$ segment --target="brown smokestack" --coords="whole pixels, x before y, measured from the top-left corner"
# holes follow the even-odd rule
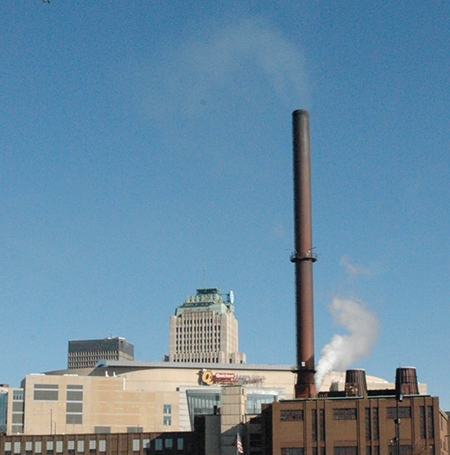
[[[314,378],[314,333],[313,310],[313,289],[312,266],[316,259],[312,252],[311,182],[310,161],[310,139],[309,112],[305,110],[295,110],[293,114],[293,159],[294,185],[295,251],[290,259],[295,265],[296,289],[296,327],[297,349],[297,380],[295,388],[296,398],[312,398],[317,396]]]
[[[399,367],[396,371],[396,382],[395,380],[396,388],[396,396],[398,397],[401,395],[413,395],[419,394],[417,377],[415,367]]]
[[[367,397],[367,384],[366,379],[365,370],[361,369],[352,369],[346,371],[345,388],[345,397]]]

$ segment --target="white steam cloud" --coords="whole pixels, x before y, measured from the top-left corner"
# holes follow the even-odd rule
[[[325,375],[334,370],[344,370],[354,362],[367,356],[370,352],[378,336],[379,323],[375,315],[366,308],[363,303],[353,299],[336,297],[332,300],[330,311],[336,324],[341,326],[346,329],[349,333],[345,335],[335,334],[330,342],[322,349],[320,359],[316,367],[315,381],[317,390],[319,390]]]
[[[253,103],[262,103],[261,97],[267,104],[276,101],[297,105],[301,102],[309,101],[310,93],[303,55],[297,43],[288,41],[278,29],[262,19],[254,18],[220,26],[206,27],[195,36],[188,37],[177,49],[167,49],[164,57],[149,68],[149,96],[153,111],[171,112],[174,108],[179,115],[196,114],[207,106],[220,104],[220,110],[230,110],[229,104],[238,104],[238,109]]]
[[[367,276],[371,274],[371,270],[361,265],[359,265],[353,264],[347,256],[343,256],[341,259],[340,264],[341,265],[345,268],[348,275],[351,278],[355,277],[359,275],[365,275]]]

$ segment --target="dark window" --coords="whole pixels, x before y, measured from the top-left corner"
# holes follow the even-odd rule
[[[283,421],[303,420],[303,410],[282,410],[280,413],[280,420]]]
[[[81,391],[74,391],[68,390],[66,396],[67,401],[74,401],[79,402],[83,401],[83,392]]]
[[[281,455],[302,455],[304,454],[304,450],[302,447],[298,447],[296,448],[281,448]]]
[[[427,432],[428,438],[432,439],[434,436],[434,426],[433,411],[433,407],[431,406],[427,406]]]
[[[66,412],[69,413],[82,413],[83,409],[83,404],[81,403],[74,402],[70,402],[66,404]]]
[[[325,436],[326,438],[325,431],[325,413],[324,409],[320,409],[319,412],[319,439],[321,442],[325,441]],[[323,448],[323,454],[320,455],[325,455],[325,448]]]
[[[357,455],[357,447],[355,446],[343,446],[339,447],[334,447],[334,455]]]
[[[66,424],[82,424],[82,414],[66,414]]]
[[[15,424],[23,424],[23,414],[12,414],[12,423]]]
[[[46,384],[34,384],[34,401],[58,401],[58,385]]]
[[[379,438],[379,415],[378,408],[374,408],[372,409],[373,423],[373,440],[378,440]]]
[[[24,411],[24,402],[22,401],[15,401],[13,402],[13,406],[12,408],[13,412],[19,412],[19,413]]]
[[[413,453],[412,446],[408,445],[401,445],[400,448],[400,455],[412,455]],[[393,444],[389,445],[389,455],[397,455],[398,453],[396,444]]]
[[[388,407],[387,410],[387,417],[391,419],[402,418],[411,418],[411,408],[409,407],[399,407],[398,410],[398,417],[397,414],[397,407]]]
[[[424,406],[420,406],[419,410],[420,422],[420,436],[423,440],[424,439],[426,438],[426,423],[425,412],[425,408]]]
[[[313,441],[317,441],[317,426],[318,428],[317,421],[317,411],[316,409],[312,409],[312,439]]]
[[[365,411],[365,426],[366,436],[366,440],[369,441],[371,440],[371,423],[370,408],[366,408]],[[369,454],[367,453],[367,455],[371,455]]]
[[[333,412],[333,419],[336,420],[355,420],[356,418],[356,409],[354,408],[344,408],[342,409],[334,409]]]

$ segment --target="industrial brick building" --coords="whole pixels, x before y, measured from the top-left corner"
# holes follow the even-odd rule
[[[314,399],[300,399],[280,401],[267,406],[262,412],[262,422],[264,441],[264,454],[291,455],[443,455],[449,454],[448,445],[449,423],[448,415],[439,408],[438,398],[419,394],[414,368],[398,368],[395,388],[382,390],[370,390],[365,383],[364,371],[348,370],[344,391],[339,392],[319,393],[319,397]]]

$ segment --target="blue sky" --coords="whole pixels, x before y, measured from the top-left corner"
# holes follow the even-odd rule
[[[134,344],[137,360],[160,360],[168,351],[168,321],[176,306],[202,286],[234,291],[236,315],[240,326],[240,347],[250,363],[295,364],[294,269],[288,258],[293,248],[293,226],[291,112],[299,108],[311,110],[313,240],[319,260],[314,264],[316,361],[334,335],[348,336],[349,327],[333,319],[332,301],[353,301],[371,315],[373,340],[366,352],[349,366],[365,368],[367,373],[393,381],[397,366],[416,366],[418,377],[446,410],[450,410],[449,302],[450,290],[449,140],[450,4],[444,1],[418,2],[251,1],[245,2],[52,1],[24,0],[0,5],[0,235],[1,381],[17,387],[25,374],[66,368],[68,340],[122,336]]]

